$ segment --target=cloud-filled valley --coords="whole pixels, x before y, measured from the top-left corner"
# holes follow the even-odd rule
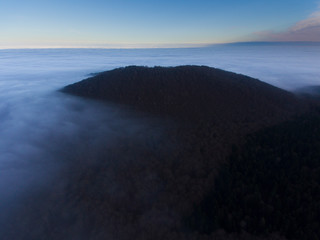
[[[158,66],[174,66],[187,64],[212,66],[248,75],[282,88],[291,89],[320,84],[318,64],[320,60],[320,45],[269,45],[261,44],[218,45],[206,48],[174,49],[130,49],[126,50],[86,49],[4,50],[0,50],[0,137],[0,192],[1,196],[0,207],[3,213],[0,222],[5,223],[14,208],[23,209],[23,199],[32,193],[53,188],[59,193],[59,189],[64,189],[64,176],[73,171],[81,171],[92,163],[102,155],[111,160],[103,167],[111,178],[106,187],[116,195],[110,201],[116,208],[118,199],[123,199],[121,194],[130,194],[131,190],[147,182],[146,190],[141,189],[138,195],[141,199],[130,199],[135,203],[142,199],[145,207],[162,191],[163,183],[156,174],[144,175],[146,170],[130,164],[132,151],[128,150],[128,158],[121,159],[128,165],[123,165],[116,163],[118,153],[127,149],[125,144],[142,147],[138,144],[145,144],[146,139],[149,147],[160,145],[167,149],[170,156],[170,143],[164,142],[163,133],[168,125],[159,124],[156,119],[147,117],[138,117],[116,105],[89,100],[63,94],[57,91],[67,85],[78,81],[98,72],[129,65]],[[169,224],[170,209],[162,213],[158,211],[164,207],[160,205],[158,209],[153,209],[141,219],[142,223],[153,222],[155,227],[159,224]],[[131,165],[135,171],[126,173],[129,180],[136,173],[147,178],[138,179],[138,183],[124,181],[122,177],[116,176],[112,168],[116,169],[116,173],[126,172]],[[71,186],[72,189],[81,190],[81,184],[85,185],[85,177],[79,176],[80,187]],[[146,151],[146,158],[154,159],[155,154]],[[157,165],[150,161],[148,166],[157,170]],[[85,188],[83,195],[90,194],[90,189]],[[121,217],[114,215],[114,219],[122,223]],[[121,146],[113,152],[108,150],[115,146]],[[136,138],[134,143],[130,142],[130,137]],[[162,216],[156,220],[153,216]],[[55,185],[58,181],[63,186]],[[130,232],[130,225],[126,231]],[[128,211],[133,210],[128,206]]]

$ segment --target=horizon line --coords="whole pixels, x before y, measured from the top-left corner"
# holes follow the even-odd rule
[[[6,47],[1,47],[0,45],[0,50],[21,50],[44,49],[167,49],[190,48],[204,48],[219,45],[245,44],[286,44],[284,43],[291,44],[320,44],[320,41],[239,41],[237,42],[211,43],[194,43],[172,44],[99,44],[90,46],[86,45],[71,46],[67,45],[63,46],[64,45],[42,46],[35,46],[13,47],[10,46]]]

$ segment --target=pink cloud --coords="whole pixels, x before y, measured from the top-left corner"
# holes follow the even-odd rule
[[[310,17],[295,24],[291,29],[291,31],[296,31],[303,30],[308,28],[319,27],[320,25],[320,11],[317,11],[310,15]]]
[[[320,10],[313,13],[306,19],[298,22],[294,25],[285,31],[282,32],[266,31],[254,33],[254,37],[259,40],[276,41],[320,41]]]

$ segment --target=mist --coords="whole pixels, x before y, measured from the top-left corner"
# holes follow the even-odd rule
[[[206,65],[248,75],[284,89],[291,90],[301,87],[320,84],[320,45],[296,45],[292,44],[284,45],[218,45],[205,48],[175,49],[41,49],[0,50],[0,171],[0,210],[2,214],[0,222],[4,222],[25,197],[39,190],[51,188],[64,171],[70,171],[70,166],[91,165],[102,156],[108,156],[108,149],[122,141],[131,137],[139,144],[139,137],[144,138],[150,136],[156,142],[161,141],[162,125],[150,117],[139,117],[123,108],[111,103],[102,103],[60,93],[58,90],[67,85],[81,80],[94,73],[128,65],[160,66],[195,65]],[[110,166],[114,159],[110,155]]]

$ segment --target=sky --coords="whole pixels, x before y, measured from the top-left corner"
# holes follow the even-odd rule
[[[320,0],[191,0],[0,0],[0,48],[28,48],[57,47],[172,47],[202,46],[207,44],[249,41],[320,41]]]

